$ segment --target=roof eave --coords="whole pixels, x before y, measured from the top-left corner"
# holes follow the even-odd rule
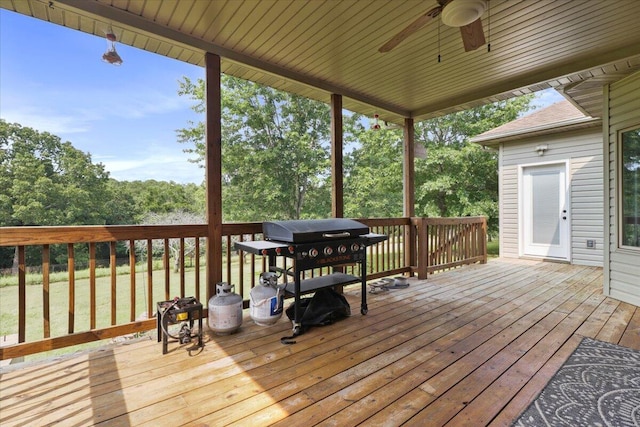
[[[575,119],[523,129],[512,131],[508,131],[491,135],[474,137],[470,139],[471,142],[492,148],[497,148],[500,143],[509,142],[531,137],[569,131],[599,126],[602,122],[601,118],[584,117]]]

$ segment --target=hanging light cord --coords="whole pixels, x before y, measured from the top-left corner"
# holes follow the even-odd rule
[[[491,50],[491,1],[489,1],[488,4],[488,37],[487,52],[490,52]]]
[[[438,19],[438,63],[442,62],[441,61],[440,46],[440,19]]]

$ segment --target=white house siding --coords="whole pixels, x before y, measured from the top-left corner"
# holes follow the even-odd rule
[[[578,265],[603,266],[604,238],[604,213],[602,134],[601,126],[592,128],[570,131],[550,135],[534,136],[516,142],[512,141],[500,144],[500,192],[501,202],[500,221],[501,239],[500,243],[501,257],[519,257],[518,188],[518,166],[545,163],[569,161],[568,177],[570,184],[567,199],[569,203],[571,226],[571,262]],[[538,156],[535,147],[541,144],[549,145],[544,156]],[[594,249],[587,248],[587,240],[595,240],[596,244]]]
[[[636,73],[628,77],[610,85],[605,97],[605,115],[608,111],[608,122],[605,122],[605,129],[608,129],[608,150],[606,156],[609,185],[607,189],[607,198],[609,202],[608,219],[606,234],[609,251],[605,260],[605,293],[613,297],[640,306],[640,248],[618,248],[617,210],[618,206],[617,187],[617,144],[618,132],[633,127],[640,126],[640,73]]]

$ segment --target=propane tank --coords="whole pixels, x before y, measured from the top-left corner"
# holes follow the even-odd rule
[[[226,335],[231,334],[237,331],[242,323],[242,318],[243,302],[241,296],[233,292],[234,286],[230,285],[226,282],[221,282],[216,284],[216,295],[209,300],[208,305],[208,322],[209,328],[219,335]]]
[[[259,286],[254,287],[250,293],[250,315],[254,322],[261,326],[267,326],[275,324],[279,320],[282,315],[284,298],[284,288],[285,284],[282,288],[278,287],[278,276],[272,272],[263,272],[259,278]]]

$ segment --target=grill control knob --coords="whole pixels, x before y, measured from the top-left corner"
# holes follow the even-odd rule
[[[340,245],[339,247],[338,245],[337,251],[338,249],[338,253],[343,254],[347,251],[347,249],[345,245]]]
[[[309,250],[309,256],[312,258],[316,257],[318,255],[318,251],[314,248],[313,248]]]
[[[359,251],[360,247],[359,244],[355,243],[354,242],[351,246],[351,250],[352,252],[356,252]]]
[[[332,248],[327,246],[327,247],[324,248],[324,252],[323,250],[325,256],[328,256],[332,254],[333,253],[333,249]]]

